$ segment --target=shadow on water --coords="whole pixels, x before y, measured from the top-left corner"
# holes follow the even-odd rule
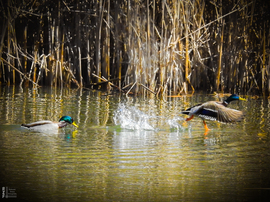
[[[18,200],[53,201],[265,201],[269,199],[270,187],[269,181],[270,177],[269,166],[270,159],[269,140],[269,115],[268,100],[250,100],[244,103],[236,102],[229,106],[243,111],[247,114],[243,122],[232,125],[225,125],[209,122],[210,130],[206,136],[201,120],[197,117],[188,123],[184,122],[185,117],[178,114],[181,110],[195,104],[216,98],[199,94],[192,97],[171,98],[166,101],[162,101],[155,99],[128,99],[118,96],[104,96],[102,92],[50,89],[33,90],[27,89],[10,89],[6,88],[1,91],[0,139],[1,187],[9,187],[14,189]],[[20,128],[20,124],[44,119],[57,120],[63,115],[71,115],[80,128],[69,126],[54,134],[38,133],[26,130]]]

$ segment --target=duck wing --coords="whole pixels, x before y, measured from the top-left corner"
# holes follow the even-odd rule
[[[184,111],[183,111],[179,113],[190,115],[197,114],[198,112],[199,111],[200,111],[202,104],[198,104],[189,108]]]
[[[25,127],[30,128],[43,125],[49,124],[53,124],[54,122],[47,120],[41,120],[43,121],[39,121],[27,124],[22,124],[21,126]]]
[[[203,104],[202,105],[200,109],[197,113],[198,116],[204,119],[205,119],[222,122],[223,123],[231,123],[239,121],[241,121],[244,115],[241,111],[225,107],[222,103],[213,101],[208,102]]]

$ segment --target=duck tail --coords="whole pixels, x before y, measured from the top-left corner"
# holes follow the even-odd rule
[[[185,110],[187,111],[182,111],[179,113],[189,115],[190,111]]]
[[[29,125],[25,124],[21,124],[22,128],[23,127],[29,128]]]
[[[189,108],[185,110],[180,112],[182,114],[184,114],[189,115],[192,108],[191,106],[190,108]]]

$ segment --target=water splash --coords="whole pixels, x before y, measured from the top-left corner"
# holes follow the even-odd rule
[[[182,130],[183,130],[183,126],[179,123],[182,122],[185,120],[185,119],[181,117],[177,117],[179,116],[175,117],[171,118],[173,119],[168,119],[167,122],[171,130],[172,129],[176,129],[177,131]]]
[[[143,112],[137,108],[133,106],[128,106],[122,103],[120,103],[117,109],[114,113],[113,119],[115,124],[120,126],[120,127],[124,129],[139,130],[152,130],[150,131],[164,130],[171,129],[179,131],[179,130],[183,130],[183,127],[181,123],[185,120],[184,118],[177,116],[170,118],[162,116],[150,115],[147,114]]]
[[[121,128],[136,130],[142,130],[140,129],[147,130],[155,130],[155,128],[151,125],[149,123],[150,116],[144,113],[135,107],[129,106],[127,106],[122,103],[120,103],[117,110],[115,111],[113,119],[115,124],[121,126]]]

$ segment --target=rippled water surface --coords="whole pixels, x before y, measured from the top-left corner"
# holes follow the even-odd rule
[[[242,122],[232,125],[225,125],[208,121],[208,126],[211,130],[206,135],[201,121],[198,117],[186,124],[183,115],[179,114],[181,110],[193,105],[210,100],[217,100],[215,96],[198,94],[191,97],[168,98],[162,101],[154,98],[135,98],[117,95],[108,95],[102,92],[64,89],[23,89],[12,87],[1,87],[0,92],[0,163],[1,168],[0,185],[2,189],[2,197],[12,196],[19,200],[40,201],[268,201],[270,196],[270,177],[269,100],[261,98],[257,99],[248,98],[248,102],[238,101],[231,103],[230,107],[244,111],[246,115]],[[21,128],[19,124],[43,120],[57,120],[64,115],[71,115],[80,128],[69,126],[54,133],[44,133],[32,132]]]

